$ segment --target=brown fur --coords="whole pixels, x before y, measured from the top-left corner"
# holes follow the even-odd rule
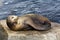
[[[49,21],[48,18],[42,16],[37,14],[27,14],[19,17],[16,17],[16,18],[14,16],[10,16],[7,18],[7,21],[6,21],[8,26],[12,30],[18,31],[18,30],[32,30],[32,29],[35,29],[35,30],[48,30],[51,29],[51,22]],[[10,19],[11,18],[11,19]],[[15,19],[14,19],[15,18]],[[13,20],[12,19],[13,19]]]

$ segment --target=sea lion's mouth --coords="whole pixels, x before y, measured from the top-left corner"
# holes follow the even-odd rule
[[[12,22],[14,23],[11,22],[7,22],[7,27],[8,25],[9,29],[13,30],[13,29],[17,23],[18,22]]]

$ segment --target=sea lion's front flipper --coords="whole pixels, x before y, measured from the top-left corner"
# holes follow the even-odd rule
[[[51,24],[48,23],[48,22],[40,24],[39,22],[39,24],[35,22],[33,22],[33,21],[29,19],[26,23],[32,27],[37,30],[47,30],[51,29]]]

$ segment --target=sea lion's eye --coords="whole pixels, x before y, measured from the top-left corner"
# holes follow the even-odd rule
[[[13,16],[12,19],[14,18]]]

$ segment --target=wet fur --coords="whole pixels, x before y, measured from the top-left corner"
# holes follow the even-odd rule
[[[14,22],[9,21],[9,19],[8,17],[6,21],[8,26],[11,30],[17,31],[20,30],[43,30],[43,31],[51,29],[51,23],[48,19],[48,18],[42,16],[37,14],[28,14],[18,17],[18,19]]]

